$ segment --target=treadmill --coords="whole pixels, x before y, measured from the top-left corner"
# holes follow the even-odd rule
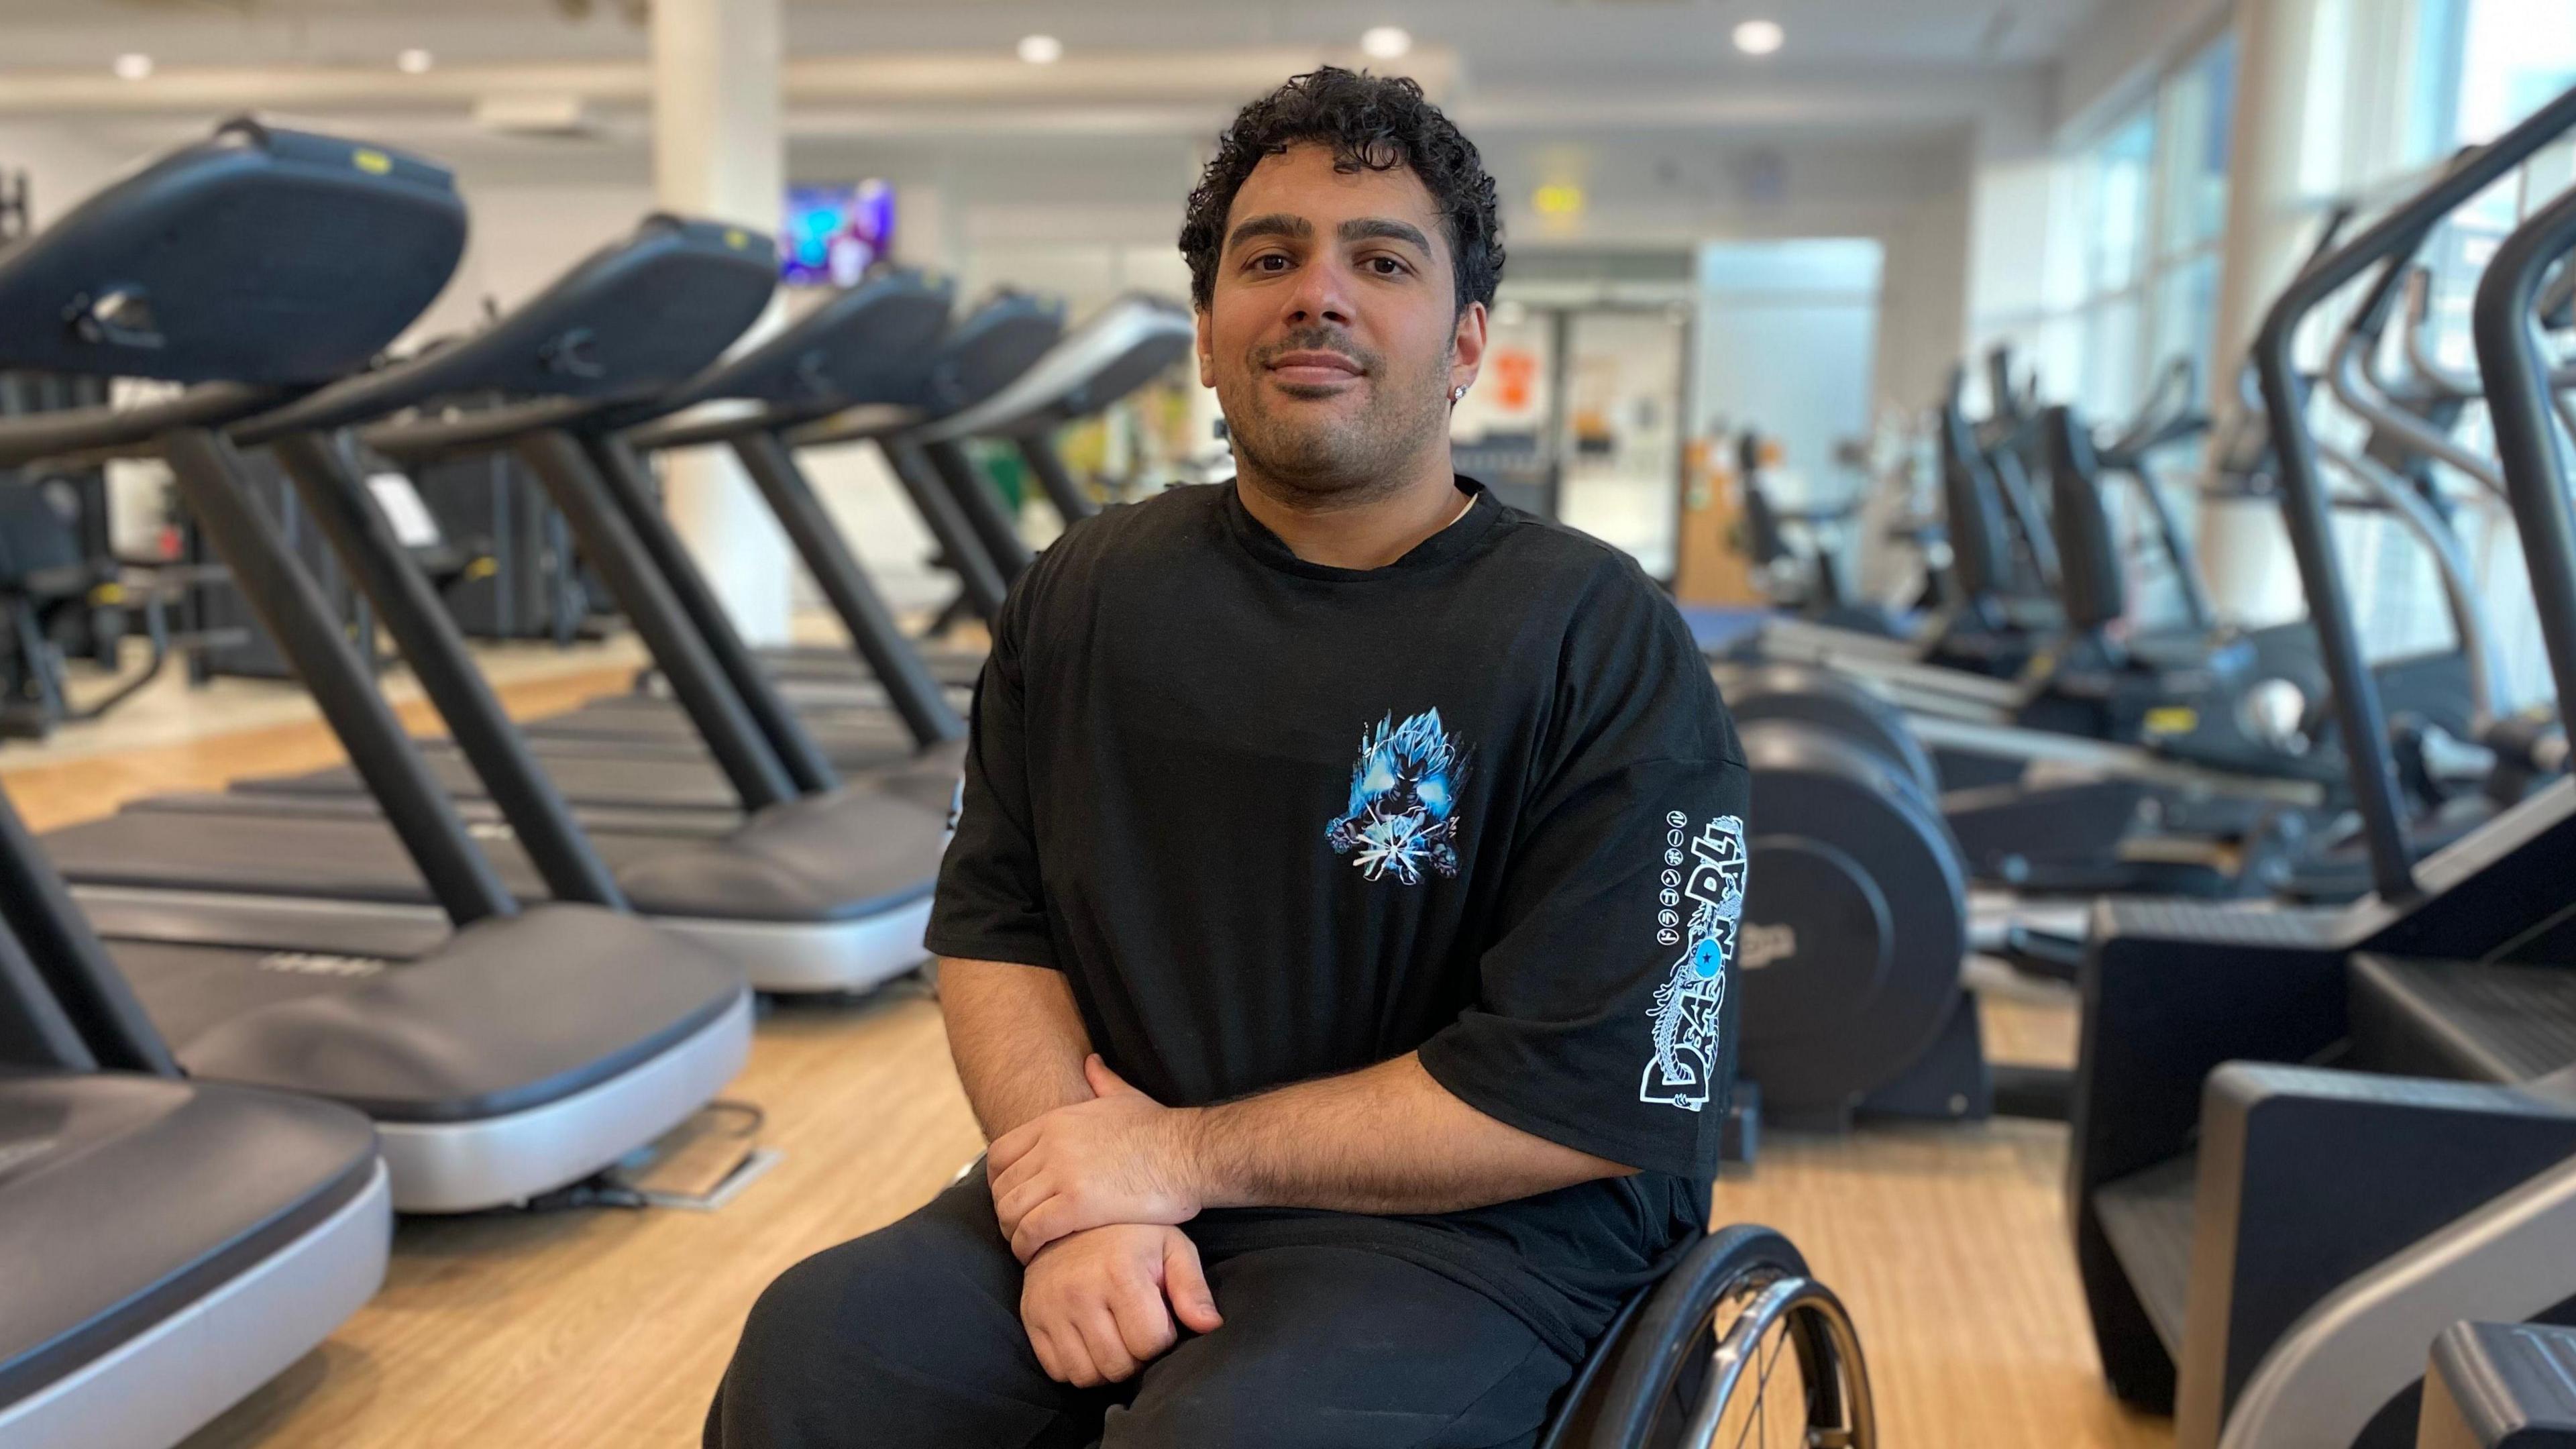
[[[888,270],[827,301],[765,343],[713,368],[636,415],[621,418],[620,444],[636,458],[679,447],[722,445],[736,453],[877,682],[857,708],[805,715],[802,722],[835,769],[919,768],[952,778],[960,769],[965,723],[915,646],[899,628],[784,441],[787,430],[855,408],[909,408],[934,389],[945,367],[951,391],[957,387],[957,363],[969,362],[973,378],[1000,377],[1020,362],[1031,323],[1052,331],[1052,314],[1022,298],[1006,297],[966,325],[967,349],[943,348],[952,302],[951,285],[909,270]],[[532,722],[531,737],[571,749],[635,749],[655,753],[703,749],[686,710],[665,696],[638,692]],[[755,656],[718,651],[719,663],[757,676]],[[711,596],[692,606],[729,632]],[[767,690],[765,676],[745,683]],[[1016,316],[1024,325],[995,327]]]
[[[613,916],[600,939],[633,956],[680,938],[739,962],[759,990],[836,992],[868,988],[917,967],[954,780],[909,795],[871,783],[805,787],[760,737],[634,535],[660,519],[625,475],[597,473],[567,426],[692,375],[760,314],[775,283],[770,241],[739,229],[654,216],[478,335],[225,424],[230,433],[173,456],[183,479],[212,472],[235,445],[269,445],[452,732],[454,751],[424,755],[361,679],[369,710],[335,726],[372,798],[224,793],[147,803],[49,836],[47,846],[111,934],[139,939],[235,942],[324,933],[366,940],[436,928],[456,888],[419,864],[405,837],[427,831],[443,849],[471,857],[474,900],[489,914],[539,902],[583,903],[589,914],[632,907],[644,920]],[[480,393],[526,399],[501,409],[418,421],[462,435],[511,430],[599,568],[709,731],[738,818],[717,835],[584,828],[556,781],[584,761],[534,752],[509,719],[355,467],[343,430],[441,397]],[[627,987],[593,985],[594,1001],[530,1003],[528,1021],[614,1019]],[[469,834],[450,792],[471,787],[493,803]],[[338,637],[336,624],[287,608],[287,625]],[[401,762],[403,794],[385,784],[381,759]],[[688,762],[646,761],[646,773],[684,773]]]
[[[625,437],[628,428],[663,411],[648,389],[618,405],[580,401],[387,422],[361,433],[369,447],[414,467],[506,448],[517,452],[566,510],[583,547],[648,645],[654,677],[676,698],[687,719],[625,741],[531,734],[532,745],[585,819],[604,829],[702,837],[734,828],[745,815],[803,794],[832,790],[845,769],[870,775],[869,784],[942,812],[952,801],[959,767],[953,740],[932,741],[880,716],[825,744],[796,713],[745,642],[655,502],[642,455]],[[1061,321],[1054,305],[1007,293],[953,330],[932,356],[924,393],[935,400],[980,400],[1018,375],[1054,341]],[[354,773],[344,766],[234,783],[236,794],[354,798],[362,792]],[[792,337],[864,332],[872,310],[836,304],[788,330]],[[432,745],[428,755],[443,784],[471,808],[484,786],[455,752]],[[940,504],[950,495],[916,450],[893,439],[887,457],[919,485],[914,497]],[[915,422],[918,408],[867,403],[832,415],[828,427]],[[762,389],[764,346],[702,385]],[[605,494],[596,508],[575,510],[562,502],[562,491]],[[827,518],[792,531],[819,544]],[[875,294],[900,324],[902,295]],[[959,546],[980,561],[982,549],[969,537]],[[693,403],[700,384],[682,384]]]
[[[721,440],[734,448],[767,496],[857,650],[809,650],[763,658],[837,764],[852,764],[835,745],[872,716],[868,708],[882,692],[925,746],[962,739],[963,725],[926,670],[915,676],[916,651],[896,634],[884,608],[801,473],[785,437],[811,419],[775,405],[759,414],[695,425],[684,421],[628,435],[639,448],[660,448]],[[1063,517],[1072,522],[1097,511],[1063,466],[1050,437],[1060,427],[1109,407],[1187,357],[1195,333],[1188,311],[1137,293],[1116,300],[984,400],[893,435],[891,416],[854,424],[875,429],[891,454],[908,446],[956,454],[958,464],[940,472],[974,497],[990,498],[990,491],[957,449],[966,439],[995,438],[1013,441]],[[648,693],[599,700],[531,727],[540,736],[625,742],[668,738],[682,721],[677,712]],[[916,279],[888,278],[872,285],[926,287]]]
[[[8,818],[0,820],[1,893],[20,939],[39,957],[77,974],[84,1003],[136,1001],[168,1060],[195,1078],[279,1089],[352,1107],[375,1119],[396,1209],[461,1212],[519,1202],[590,1175],[685,1120],[737,1073],[748,1052],[751,1003],[737,966],[597,902],[519,907],[407,746],[367,667],[251,491],[220,427],[360,363],[411,322],[445,284],[463,247],[465,211],[445,170],[393,151],[238,121],[111,186],[0,260],[0,364],[195,384],[165,403],[53,413],[0,422],[0,466],[63,456],[157,452],[251,605],[389,806],[379,852],[414,883],[423,905],[389,930],[326,914],[235,929],[168,895],[102,932],[116,939],[102,957],[51,870]],[[238,826],[210,845],[222,855],[277,863],[292,853]],[[108,849],[137,859],[171,833],[148,821]]]
[[[11,807],[0,797],[0,843],[11,850],[0,919],[0,1261],[11,1265],[0,1301],[0,1449],[167,1449],[304,1355],[376,1292],[386,1271],[392,1221],[388,1175],[365,1117],[344,1107],[252,1089],[183,1080],[162,1039],[120,986],[76,914],[46,917],[45,904],[67,901],[58,881],[49,881]],[[16,919],[64,937],[80,960],[29,950]]]

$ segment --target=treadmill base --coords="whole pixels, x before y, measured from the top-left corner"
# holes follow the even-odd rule
[[[896,909],[846,922],[798,924],[721,919],[656,916],[654,922],[741,964],[754,990],[783,994],[864,992],[916,969],[929,958],[923,942],[933,905],[927,896]]]
[[[754,1012],[747,993],[713,1022],[629,1071],[556,1101],[505,1116],[453,1123],[378,1122],[381,1150],[392,1172],[394,1207],[407,1213],[457,1213],[522,1203],[538,1194],[579,1181],[658,1137],[699,1109],[739,1073],[748,1056]]]
[[[158,1325],[16,1404],[0,1406],[0,1449],[168,1449],[309,1352],[376,1292],[385,1274],[391,1235],[388,1171],[380,1163],[370,1184],[328,1217],[237,1278]]]

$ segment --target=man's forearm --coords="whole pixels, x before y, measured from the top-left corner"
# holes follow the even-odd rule
[[[940,964],[939,992],[953,1059],[971,1105],[988,1141],[1052,1109],[1092,1099],[1083,1066],[1091,1047],[1068,983],[1059,971],[1010,963],[943,958]]]
[[[1253,1206],[1301,1207],[1376,1214],[1451,1212],[1520,1198],[1603,1177],[1629,1175],[1634,1169],[1538,1137],[1480,1112],[1447,1091],[1409,1054],[1361,1071],[1294,1085],[1188,1113],[1179,1127],[1198,1169],[1204,1207]]]

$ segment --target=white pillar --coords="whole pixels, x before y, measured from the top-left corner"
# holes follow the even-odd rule
[[[774,234],[781,214],[785,168],[781,97],[783,50],[781,0],[655,0],[652,9],[654,175],[658,205],[677,214],[734,222]],[[756,644],[784,642],[789,628],[792,566],[787,542],[729,451],[694,448],[665,460],[666,512],[748,640]]]
[[[2303,184],[2312,112],[2329,111],[2329,129],[2341,116],[2340,96],[2318,90],[2336,82],[2314,68],[2318,0],[2242,0],[2236,14],[2237,90],[2231,136],[2229,194],[2223,243],[2210,406],[2214,417],[2227,418],[2239,411],[2240,368],[2273,300],[2294,274],[2313,240],[2316,216]],[[2252,624],[2278,622],[2303,612],[2299,579],[2275,502],[2222,503],[2212,500],[2202,511],[2199,551],[2215,607],[2225,619]]]

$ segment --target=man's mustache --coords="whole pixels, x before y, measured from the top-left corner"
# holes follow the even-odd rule
[[[1265,368],[1277,357],[1299,351],[1327,351],[1337,353],[1354,361],[1363,372],[1376,373],[1380,362],[1378,355],[1355,344],[1344,332],[1328,327],[1312,326],[1294,330],[1281,341],[1257,350],[1253,359],[1256,365]]]

